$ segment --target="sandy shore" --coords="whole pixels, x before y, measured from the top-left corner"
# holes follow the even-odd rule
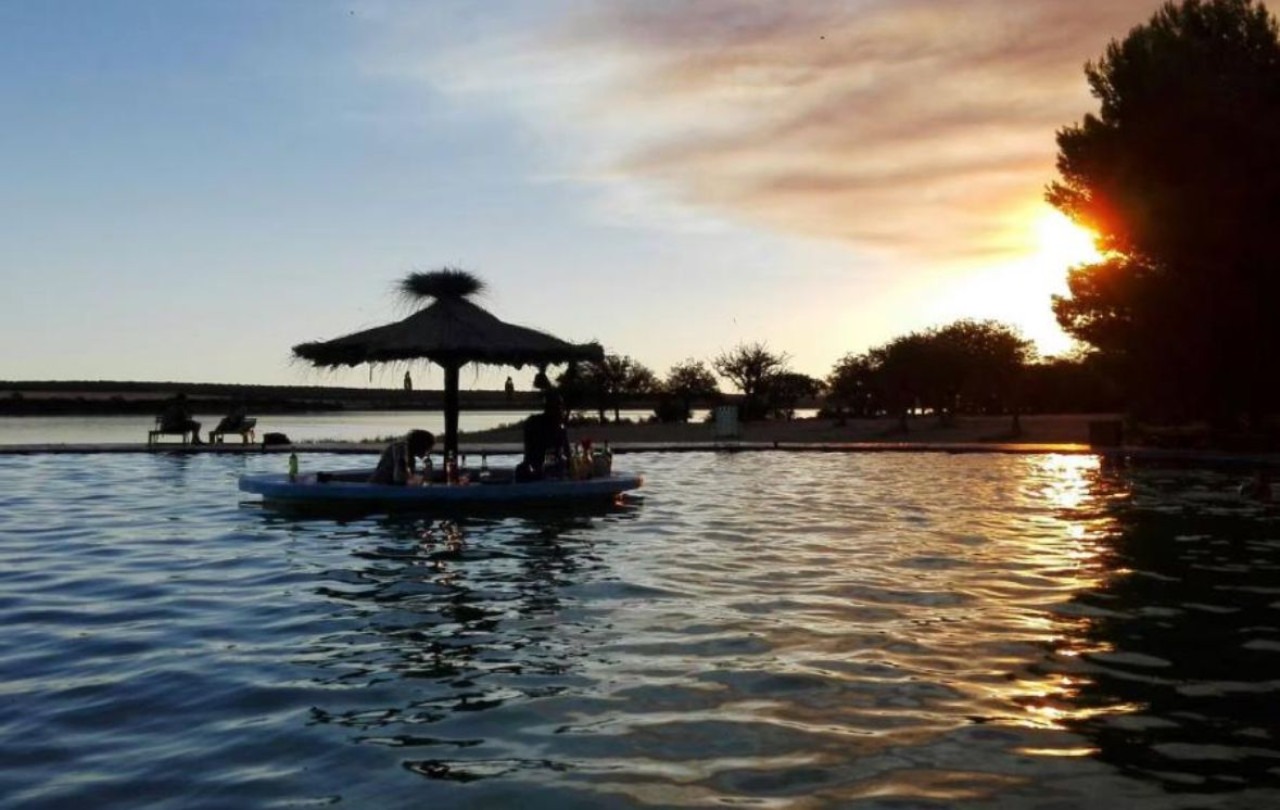
[[[839,426],[831,419],[798,419],[790,422],[770,421],[743,424],[742,441],[749,443],[901,443],[976,443],[987,442],[1047,444],[1088,443],[1088,422],[1119,418],[1112,414],[1027,415],[1021,418],[1021,434],[1012,433],[1010,417],[957,417],[950,426],[939,426],[936,417],[923,417],[910,420],[907,433],[900,432],[896,418],[848,420],[847,425]],[[571,441],[586,439],[620,445],[652,443],[698,443],[714,441],[713,426],[705,423],[684,424],[637,424],[576,426],[569,429]],[[519,427],[508,427],[461,435],[463,443],[521,443]]]

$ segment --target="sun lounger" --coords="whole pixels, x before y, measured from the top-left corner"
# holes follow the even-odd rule
[[[149,446],[158,443],[161,437],[167,435],[174,435],[181,436],[182,444],[187,444],[193,436],[193,431],[188,427],[183,427],[166,424],[164,416],[156,416],[154,426],[148,433],[147,443]]]
[[[225,418],[209,434],[210,443],[221,443],[225,434],[240,434],[243,443],[247,444],[255,441],[256,427],[256,418],[244,418],[236,420]]]

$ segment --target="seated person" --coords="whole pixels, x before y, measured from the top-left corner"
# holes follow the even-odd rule
[[[214,434],[233,433],[238,433],[244,430],[244,426],[247,419],[247,408],[242,404],[235,404],[231,409],[227,416],[223,417],[212,433]]]
[[[166,432],[176,432],[191,431],[193,444],[203,444],[199,436],[201,424],[193,419],[184,394],[179,392],[168,404],[161,418],[160,429]]]
[[[392,442],[384,449],[374,473],[369,479],[369,483],[403,485],[420,482],[421,478],[414,473],[415,458],[425,458],[434,444],[434,435],[427,431],[415,429],[408,432],[404,438]]]
[[[530,416],[523,423],[524,458],[517,470],[517,480],[535,480],[544,476],[544,463],[549,452],[566,460],[571,456],[561,397],[556,391],[549,391],[546,396],[543,413]]]

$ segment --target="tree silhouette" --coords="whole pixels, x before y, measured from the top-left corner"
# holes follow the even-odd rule
[[[742,414],[743,419],[761,419],[766,413],[763,396],[765,384],[771,376],[786,371],[788,358],[786,354],[774,354],[764,343],[749,344],[741,343],[733,349],[720,355],[713,360],[713,366],[718,374],[732,382],[744,395]]]
[[[823,391],[824,385],[822,381],[799,372],[783,371],[770,376],[763,382],[762,397],[768,411],[775,417],[791,421],[794,417],[796,407],[800,400],[816,397]]]
[[[921,409],[933,412],[944,426],[955,413],[1011,414],[1017,430],[1019,384],[1034,355],[1030,343],[1013,328],[999,322],[963,319],[939,328],[902,335],[861,355],[847,355],[837,363],[828,379],[829,398],[840,420],[846,407],[858,417],[886,413],[898,416],[899,430],[908,431],[908,414]]]
[[[945,326],[933,333],[933,339],[940,344],[946,362],[954,364],[955,373],[947,378],[952,387],[945,390],[945,395],[953,412],[961,411],[982,414],[1012,414],[1014,432],[1020,431],[1018,389],[1025,368],[1034,357],[1032,344],[1011,327],[992,320],[980,321],[964,319]]]
[[[927,334],[912,333],[895,338],[885,345],[870,350],[867,355],[886,412],[898,416],[900,431],[908,431],[908,415],[923,404],[929,397],[936,360]]]
[[[663,394],[673,399],[676,405],[673,409],[674,415],[679,421],[688,422],[694,401],[712,399],[721,395],[714,376],[704,363],[690,358],[672,367],[661,386]]]
[[[601,423],[606,422],[606,410],[614,410],[614,422],[620,422],[620,407],[623,399],[651,394],[658,388],[657,379],[651,370],[629,356],[608,354],[601,361],[582,364],[578,372],[581,376],[581,384],[589,399],[594,401]]]
[[[847,354],[836,363],[826,381],[827,401],[839,425],[844,425],[847,416],[862,418],[873,416],[881,411],[881,404],[876,385],[875,369],[868,355]]]
[[[1280,341],[1280,321],[1271,314],[1280,291],[1280,268],[1271,234],[1280,215],[1280,47],[1275,20],[1264,6],[1251,0],[1188,0],[1164,5],[1146,24],[1111,42],[1100,61],[1086,65],[1086,77],[1101,109],[1058,133],[1060,179],[1049,186],[1046,199],[1073,219],[1097,233],[1104,260],[1069,271],[1069,297],[1055,298],[1054,309],[1062,328],[1120,362],[1135,410],[1174,416],[1208,416],[1223,424],[1241,413],[1255,414],[1276,403],[1276,385],[1266,372]]]

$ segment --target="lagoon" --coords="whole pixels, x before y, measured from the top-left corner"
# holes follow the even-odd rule
[[[1280,743],[1270,717],[1280,689],[1280,509],[1238,500],[1233,476],[1195,469],[1107,468],[1090,455],[634,454],[624,459],[647,478],[642,503],[600,513],[549,513],[453,520],[375,514],[341,521],[276,513],[234,489],[239,474],[279,469],[280,457],[147,454],[0,457],[0,684],[0,784],[9,801],[24,807],[516,806],[569,807],[752,805],[894,807],[1259,807],[1280,804]],[[350,466],[359,460],[308,454],[307,466]]]

